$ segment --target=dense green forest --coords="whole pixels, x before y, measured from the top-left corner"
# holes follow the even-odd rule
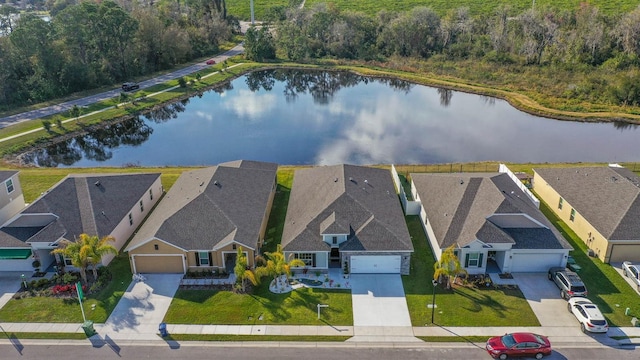
[[[45,101],[79,91],[112,84],[138,76],[169,68],[196,58],[216,53],[221,42],[231,40],[233,31],[239,30],[237,21],[225,15],[224,0],[207,0],[167,1],[154,6],[148,6],[128,1],[81,1],[68,0],[47,2],[50,22],[30,13],[23,13],[14,25],[8,18],[18,10],[7,6],[0,7],[0,31],[9,35],[0,37],[0,103],[3,109]]]
[[[380,11],[374,16],[352,11],[340,11],[336,7],[322,3],[313,7],[291,8],[271,20],[274,24],[273,31],[269,33],[255,29],[246,38],[247,57],[259,60],[268,59],[267,55],[261,53],[269,42],[279,57],[298,62],[321,58],[346,59],[389,67],[421,69],[426,64],[431,64],[430,72],[496,85],[509,85],[509,78],[515,82],[528,81],[531,88],[518,90],[533,90],[534,83],[526,77],[538,78],[545,73],[548,79],[539,84],[542,92],[564,80],[554,95],[573,101],[581,101],[619,106],[640,106],[640,60],[640,8],[618,15],[604,15],[595,7],[584,3],[575,11],[560,11],[549,8],[538,8],[515,12],[509,7],[501,7],[491,14],[473,17],[467,8],[454,9],[441,16],[429,7],[417,7],[405,12]],[[469,69],[477,73],[468,74]]]
[[[539,1],[539,6],[523,9],[500,5],[480,13],[472,13],[468,7],[437,11],[421,6],[400,12],[383,10],[373,14],[341,9],[335,4],[310,1],[300,10],[300,0],[276,0],[266,9],[264,0],[255,0],[263,20],[270,24],[269,29],[250,29],[246,41],[247,57],[259,61],[278,59],[298,62],[337,61],[407,70],[428,71],[435,75],[449,76],[498,87],[508,86],[543,102],[537,94],[552,94],[551,107],[580,111],[585,109],[584,103],[623,107],[640,105],[640,8],[621,13],[603,12],[596,6],[581,2],[574,8],[552,8]],[[0,110],[36,103],[166,69],[216,52],[220,43],[231,39],[238,26],[236,18],[228,13],[226,0],[162,0],[155,3],[146,3],[135,0],[104,1],[48,0],[43,5],[49,10],[50,22],[29,14],[24,15],[14,24],[7,20],[12,8],[4,6],[0,8],[0,31],[9,35],[0,37]],[[231,4],[239,5],[237,0],[227,0]]]

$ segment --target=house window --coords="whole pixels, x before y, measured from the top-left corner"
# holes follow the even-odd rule
[[[7,193],[10,193],[14,191],[14,186],[12,180],[13,179],[7,179],[5,183],[7,189]]]
[[[559,198],[558,209],[562,209],[563,207],[563,205],[564,201],[562,197]]]
[[[139,203],[140,209],[141,210],[139,211],[144,212],[144,207],[143,202],[141,199]]]
[[[235,250],[237,249],[236,244],[232,244],[232,249]]]
[[[472,267],[482,267],[483,261],[483,254],[481,253],[468,253],[467,255],[466,253],[465,264],[465,268]]]
[[[153,200],[153,194],[152,189],[149,189],[149,196],[150,200]]]
[[[73,266],[71,259],[64,257],[64,262],[65,266]]]
[[[338,245],[338,238],[337,236],[333,236],[332,239],[332,244],[336,245],[337,243]]]
[[[132,225],[133,225],[133,218],[132,213],[130,213],[128,214],[129,224]]]
[[[305,267],[306,266],[314,267],[315,266],[314,261],[315,263],[315,254],[313,253],[295,253],[295,258],[301,260],[305,263]]]
[[[158,244],[154,244],[154,250],[159,250],[159,245]]]
[[[199,264],[199,266],[208,266],[210,265],[209,258],[209,252],[198,252]]]
[[[572,221],[573,222],[575,218],[575,213],[576,215],[575,209],[572,208],[571,210],[570,217],[570,221]]]

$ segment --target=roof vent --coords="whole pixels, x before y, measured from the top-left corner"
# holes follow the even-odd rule
[[[201,181],[200,186],[203,186],[204,184],[204,182],[202,182]]]
[[[217,186],[219,186],[219,183],[216,179],[213,184]]]
[[[368,184],[368,180],[366,178],[364,181],[365,184]]]
[[[101,214],[106,217],[106,215],[104,211],[101,211]]]
[[[356,181],[352,178],[354,177],[349,177],[349,181],[356,183]]]
[[[338,182],[338,178],[336,178],[338,177],[334,178],[334,182]]]
[[[459,182],[461,185],[464,184],[464,180],[462,179],[460,179]]]
[[[96,186],[100,186],[101,184],[99,180],[95,182],[94,185]]]

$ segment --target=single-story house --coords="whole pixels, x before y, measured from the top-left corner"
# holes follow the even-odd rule
[[[441,259],[442,251],[452,246],[462,266],[471,274],[479,274],[489,272],[544,272],[555,266],[565,267],[569,251],[573,249],[507,173],[460,173],[442,174],[410,173],[412,193],[415,200],[421,203],[420,216],[431,247],[437,259]]]
[[[369,167],[346,165],[335,165],[303,169],[295,171],[283,233],[282,247],[286,257],[292,256],[305,261],[307,269],[321,270],[333,267],[341,268],[353,273],[388,273],[409,274],[413,247],[393,180],[389,170]]]
[[[534,169],[533,188],[538,195],[587,245],[593,255],[598,257],[604,262],[640,261],[640,179],[634,172],[615,164],[608,166],[560,168],[544,168]]]
[[[55,263],[66,266],[72,266],[69,260],[52,255],[51,251],[58,248],[62,239],[73,241],[82,233],[97,237],[111,236],[115,238],[114,247],[119,250],[131,236],[161,196],[163,192],[159,172],[145,174],[73,174],[66,177],[28,206],[0,227],[0,246],[4,251],[11,250],[15,256],[11,259],[0,259],[0,271],[34,271],[32,264],[37,259],[40,263],[40,269],[43,270]],[[106,265],[113,259],[114,255],[107,255],[102,260],[102,264]]]
[[[238,250],[241,246],[250,266],[254,266],[254,259],[263,243],[269,216],[276,188],[277,164],[244,160],[221,164],[217,166],[184,172],[178,179],[133,239],[126,249],[129,255],[132,273],[185,273],[189,271],[221,270],[232,273]]]

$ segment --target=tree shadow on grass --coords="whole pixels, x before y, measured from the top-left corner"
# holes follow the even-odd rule
[[[473,312],[479,312],[483,310],[483,308],[488,308],[496,312],[499,316],[504,317],[504,312],[510,309],[497,301],[487,294],[482,294],[477,290],[473,290],[472,289],[473,293],[469,293],[455,289],[453,289],[453,293],[466,298],[472,300],[473,308],[461,307],[467,310]]]

